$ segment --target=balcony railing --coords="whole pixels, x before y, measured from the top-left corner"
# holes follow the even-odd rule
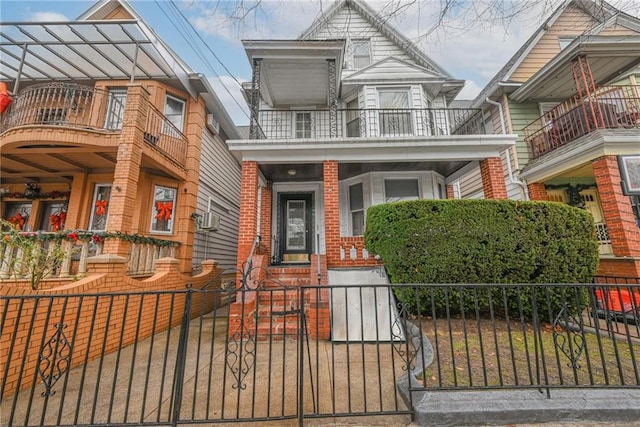
[[[119,129],[122,125],[122,119],[124,115],[124,104],[122,99],[111,95],[108,91],[80,85],[64,83],[45,83],[31,86],[25,89],[15,96],[9,111],[4,113],[0,131],[4,131],[14,127],[28,125],[48,125],[83,128],[83,129],[112,130]]]
[[[330,110],[263,110],[259,112],[259,139],[280,139],[307,138],[312,139],[374,137],[378,138],[391,137],[433,136],[482,134],[486,133],[482,120],[481,109],[441,109],[431,108],[429,109],[345,109],[337,110],[335,125],[332,121]]]
[[[160,151],[176,161],[181,165],[184,165],[186,161],[187,139],[179,129],[166,117],[156,108],[150,105],[144,135],[145,142],[155,147]]]
[[[590,97],[586,98],[574,97],[558,105],[522,130],[528,145],[530,158],[534,159],[555,149],[599,129],[626,128],[640,128],[640,86],[617,86],[600,88]]]
[[[44,278],[62,278],[81,277],[89,273],[87,266],[87,261],[89,257],[102,254],[104,241],[100,233],[95,233],[88,231],[75,231],[75,239],[68,238],[63,240],[54,238],[58,233],[43,232],[31,233],[26,231],[23,235],[31,237],[35,243],[31,250],[51,253],[61,249],[64,255],[58,268],[47,269]],[[153,275],[156,260],[165,257],[175,257],[175,250],[177,243],[153,238],[154,242],[131,242],[127,265],[127,275],[136,277]],[[24,249],[11,243],[8,233],[3,233],[3,238],[0,242],[0,279],[24,280],[29,278],[31,270],[25,263],[32,262],[33,257],[29,257],[24,253]]]

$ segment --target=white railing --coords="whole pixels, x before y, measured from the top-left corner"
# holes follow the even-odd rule
[[[130,251],[127,272],[128,276],[148,276],[153,274],[155,270],[155,261],[160,258],[167,257],[175,258],[175,246],[159,246],[152,244],[136,243],[132,243]]]

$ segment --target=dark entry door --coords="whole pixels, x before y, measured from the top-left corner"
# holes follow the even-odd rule
[[[282,262],[287,263],[301,262],[305,263],[310,261],[310,254],[312,251],[312,226],[311,221],[312,195],[309,193],[298,193],[296,194],[281,194],[280,199],[280,212],[281,218],[280,237],[280,252],[282,255]]]

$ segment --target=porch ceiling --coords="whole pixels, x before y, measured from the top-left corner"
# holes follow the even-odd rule
[[[371,172],[394,172],[417,171],[434,171],[446,177],[465,166],[470,162],[458,161],[445,161],[437,162],[402,162],[380,163],[339,163],[338,168],[338,174],[340,180],[349,178]],[[281,164],[261,164],[260,169],[265,178],[269,181],[276,182],[288,182],[319,181],[323,181],[323,163],[291,164],[279,163]],[[289,173],[290,170],[295,172],[295,176]]]
[[[539,100],[560,101],[567,99],[577,93],[573,75],[573,61],[580,57],[587,57],[596,85],[603,85],[640,64],[640,36],[581,36],[575,40],[567,47],[537,72],[510,96],[515,102],[521,102],[531,99]]]
[[[261,60],[260,90],[262,98],[271,106],[276,108],[295,106],[327,106],[329,97],[329,77],[327,60],[332,59],[336,62],[336,82],[340,82],[340,76],[345,40],[340,40],[270,41],[249,40],[243,42],[249,61],[253,64],[253,60]]]

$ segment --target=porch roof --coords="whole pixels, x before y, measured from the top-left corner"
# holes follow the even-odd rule
[[[335,138],[328,140],[291,139],[283,140],[229,140],[227,143],[232,153],[240,160],[256,161],[261,164],[299,164],[321,162],[325,160],[334,160],[344,163],[388,163],[445,162],[465,162],[500,156],[501,152],[515,144],[516,135],[454,135],[430,137],[378,138],[374,140],[370,138]]]
[[[586,57],[590,66],[593,77],[597,85],[603,85],[640,64],[640,36],[606,36],[584,35],[577,38],[554,58],[538,71],[509,97],[518,103],[531,99],[540,100],[561,101],[569,98],[577,93],[573,73],[573,61],[580,57]]]
[[[261,60],[260,91],[263,100],[273,107],[327,105],[329,101],[329,75],[327,61],[331,59],[335,60],[336,70],[336,89],[339,82],[342,68],[345,40],[244,40],[243,44],[249,60],[252,65],[255,59]]]

